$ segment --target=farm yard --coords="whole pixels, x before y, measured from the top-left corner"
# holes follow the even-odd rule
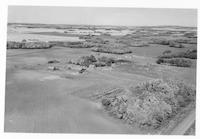
[[[7,50],[6,77],[5,114],[5,132],[60,133],[83,133],[150,134],[194,134],[196,98],[196,73],[197,51],[197,28],[193,27],[169,26],[150,26],[146,27],[118,26],[68,25],[33,24],[26,24],[8,23]],[[179,130],[179,125],[185,122],[189,116],[191,118],[185,126],[189,128]]]

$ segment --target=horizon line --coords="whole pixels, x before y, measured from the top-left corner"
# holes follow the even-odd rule
[[[93,24],[78,24],[74,23],[76,24],[61,23],[40,23],[34,22],[36,23],[31,22],[33,23],[23,22],[7,22],[7,24],[34,24],[49,25],[72,25],[76,26],[80,25],[85,26],[110,26],[123,27],[121,26],[128,27],[157,27],[155,26],[166,27],[168,26],[173,27],[171,26],[176,27],[188,27],[197,28],[197,26],[189,26],[175,25],[112,25],[106,24],[108,25]]]

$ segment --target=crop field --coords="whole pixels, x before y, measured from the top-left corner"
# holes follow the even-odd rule
[[[126,134],[194,134],[195,130],[196,80],[197,44],[197,28],[189,27],[170,26],[136,27],[73,25],[24,24],[12,24],[8,24],[6,71],[5,119],[5,132],[54,133],[79,133]],[[181,125],[175,123],[181,123],[187,129],[180,129]]]

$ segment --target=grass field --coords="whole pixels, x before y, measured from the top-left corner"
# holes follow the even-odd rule
[[[6,80],[5,129],[6,132],[28,132],[69,133],[115,133],[146,134],[150,131],[143,130],[136,126],[131,126],[123,122],[108,115],[102,107],[101,103],[89,99],[96,94],[100,94],[106,91],[118,88],[123,88],[128,90],[129,87],[134,87],[140,83],[155,79],[175,79],[182,80],[191,85],[196,86],[196,60],[193,60],[193,66],[189,68],[185,67],[177,67],[173,66],[156,64],[157,57],[161,55],[166,50],[170,50],[174,52],[183,52],[194,46],[187,48],[175,48],[164,45],[151,44],[147,47],[131,47],[131,53],[120,55],[94,52],[89,48],[71,48],[56,46],[49,49],[36,49],[32,50],[26,49],[11,49],[7,50]],[[97,57],[105,56],[120,59],[130,60],[132,63],[122,64],[114,64],[110,67],[95,68],[91,70],[87,70],[82,74],[67,68],[69,60],[75,61],[84,56],[93,55]],[[55,71],[47,69],[52,65],[60,68],[59,70]],[[60,62],[56,64],[48,64],[48,60],[57,60]],[[113,36],[111,43],[114,43],[113,39],[119,39],[119,36]]]

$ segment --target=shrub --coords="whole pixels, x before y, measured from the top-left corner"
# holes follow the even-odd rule
[[[49,44],[50,43],[44,42],[24,42],[26,41],[20,42],[8,41],[7,44],[7,49],[45,49],[50,48],[53,46]]]
[[[155,62],[158,64],[163,64],[161,63],[172,65],[170,66],[184,67],[191,67],[192,66],[192,62],[190,60],[182,58],[172,58],[168,59],[160,58]]]
[[[151,128],[155,129],[161,127],[162,123],[168,121],[170,117],[177,113],[180,108],[185,107],[189,104],[195,102],[196,90],[191,87],[183,82],[171,80],[164,81],[160,79],[156,79],[158,80],[153,80],[140,84],[135,87],[131,87],[130,90],[131,94],[127,95],[109,97],[102,100],[102,104],[107,111],[113,116],[119,119],[122,119],[126,121],[131,124],[137,123],[140,127]]]
[[[191,44],[197,44],[197,43],[196,39],[176,39],[175,42],[178,43]]]
[[[22,48],[27,49],[38,49],[51,48],[51,45],[47,44],[49,43],[43,42],[26,42],[28,43],[24,43],[26,44],[22,46]]]
[[[124,40],[120,40],[116,43],[121,43],[127,45],[125,46],[134,47],[147,47],[150,45],[146,42],[138,41],[133,41],[132,39],[128,40],[130,39],[122,39]]]
[[[197,38],[197,34],[194,32],[188,32],[184,34],[185,37],[190,38]]]
[[[58,63],[60,62],[57,60],[51,60],[47,62],[49,63],[47,64]]]
[[[167,50],[163,52],[163,56],[164,55],[171,53],[171,50]]]
[[[140,100],[139,105],[140,103],[139,110],[141,107],[142,111],[143,109],[148,113],[146,116],[145,120],[140,123],[143,126],[147,124],[148,126],[152,126],[155,128],[159,126],[162,122],[173,114],[173,112],[176,112],[180,106],[183,107],[187,106],[189,103],[194,102],[195,98],[196,91],[192,87],[188,85],[183,82],[171,80],[164,81],[162,80],[153,80],[141,84],[134,88],[132,91],[136,98]]]
[[[197,59],[197,50],[195,49],[191,50],[187,50],[184,54],[184,57],[187,58],[193,59]]]
[[[162,56],[159,56],[159,58],[169,58],[167,59],[172,58],[186,58],[193,59],[197,59],[197,50],[195,49],[190,49],[184,52],[180,52],[172,54],[168,53],[165,52],[167,51],[164,51]]]
[[[96,59],[95,56],[91,55],[89,56],[84,56],[79,58],[77,62],[75,62],[69,61],[69,64],[75,64],[83,66],[89,67],[89,65],[95,65],[97,67],[111,66],[114,63],[130,63],[131,61],[123,59],[115,59],[111,57],[105,57],[107,56],[100,57]]]
[[[180,58],[173,58],[168,61],[167,62],[174,66],[183,67],[191,67],[192,63],[190,60],[188,60]]]
[[[115,63],[115,60],[113,58],[109,58],[104,56],[99,58],[98,57],[98,61],[102,63],[105,63],[105,65],[110,66],[111,66],[111,64]]]
[[[102,35],[107,36],[111,36],[111,34],[107,33],[102,33]]]
[[[196,95],[196,91],[194,90],[195,89],[182,82],[177,82],[179,83],[176,83],[179,89],[176,95],[178,96],[176,97],[181,96],[182,98],[183,99],[178,101],[180,104],[181,102],[183,107],[184,106],[188,105],[191,101],[195,101]]]
[[[152,43],[157,44],[165,45],[169,45],[170,43],[170,41],[165,39],[156,39],[155,41],[154,39]]]
[[[94,63],[95,67],[103,67],[108,66],[103,62],[98,62],[100,61]]]
[[[85,42],[87,41],[83,42],[82,41],[74,42],[70,42],[56,41],[51,41],[49,42],[50,44],[55,46],[55,45],[64,47],[75,48],[91,48],[95,46],[96,46],[98,45],[92,42]]]
[[[68,45],[80,45],[84,43],[82,42],[76,41],[78,42],[68,42]]]
[[[22,43],[10,41],[8,41],[7,44],[7,49],[18,49],[22,48]]]
[[[184,45],[180,44],[182,43],[170,42],[169,45],[169,47],[180,48],[184,48]]]
[[[92,49],[92,51],[97,52],[107,53],[118,54],[123,54],[132,53],[132,51],[130,49],[126,48],[111,47],[96,47]]]
[[[24,38],[21,42],[25,43],[26,42],[28,41],[25,39]]]
[[[114,63],[131,63],[131,61],[130,60],[122,59],[118,59],[114,61],[116,62]]]
[[[83,66],[89,67],[89,65],[97,61],[95,57],[92,55],[90,56],[84,56],[78,59],[78,60],[77,64]]]
[[[181,44],[195,44],[198,42],[194,39],[190,40],[192,39],[175,39],[171,40],[163,39],[155,39],[155,41],[154,39],[152,43],[154,44],[167,45],[171,46],[170,47],[182,48],[185,47]]]

